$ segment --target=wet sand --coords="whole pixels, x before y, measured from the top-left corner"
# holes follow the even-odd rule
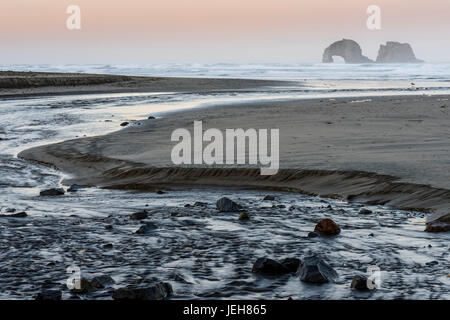
[[[397,96],[372,98],[351,98],[261,102],[219,106],[178,112],[159,119],[147,120],[138,120],[122,130],[102,136],[71,140],[51,145],[37,147],[21,152],[19,157],[53,166],[71,175],[65,182],[97,186],[106,188],[147,189],[174,186],[232,186],[293,191],[372,204],[382,204],[396,208],[428,212],[429,231],[440,231],[448,229],[450,218],[450,130],[449,126],[450,106],[447,96]],[[260,176],[257,168],[236,168],[174,167],[170,155],[174,143],[170,141],[171,132],[178,127],[192,130],[194,120],[203,120],[203,130],[210,128],[280,128],[280,172],[274,176]]]

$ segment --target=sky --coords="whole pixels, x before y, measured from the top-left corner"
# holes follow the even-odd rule
[[[407,42],[411,44],[418,58],[431,62],[450,61],[450,38],[447,33],[450,29],[450,0],[244,0],[12,0],[0,2],[0,64],[35,64],[44,63],[67,64],[115,63],[120,64],[171,63],[265,63],[276,62],[281,63],[320,62],[323,50],[334,41],[345,38],[357,41],[363,49],[363,53],[372,59],[376,58],[379,45],[388,41]],[[66,12],[68,5],[78,5],[81,11],[81,30],[69,30],[65,24],[69,16]],[[368,15],[366,11],[369,5],[378,5],[381,10],[381,30],[369,30],[366,25]]]

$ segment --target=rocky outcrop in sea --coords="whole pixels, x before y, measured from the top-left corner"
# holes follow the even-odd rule
[[[336,56],[342,57],[346,63],[352,64],[367,63],[420,63],[425,61],[417,59],[410,44],[397,42],[389,41],[384,45],[380,45],[376,62],[370,59],[362,54],[362,50],[360,46],[356,41],[348,39],[342,39],[344,40],[337,41],[333,43],[324,50],[322,61],[324,63],[333,63]]]

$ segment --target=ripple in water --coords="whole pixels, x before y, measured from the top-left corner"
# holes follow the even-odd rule
[[[64,298],[75,298],[65,287],[67,277],[66,268],[71,265],[79,266],[83,274],[92,275],[108,274],[116,280],[115,287],[152,282],[155,278],[172,283],[177,298],[285,299],[289,297],[296,299],[400,299],[449,299],[448,257],[448,235],[423,233],[424,214],[400,211],[378,206],[371,206],[372,214],[359,215],[360,206],[339,201],[282,192],[270,193],[276,196],[276,201],[263,201],[264,194],[257,191],[241,190],[195,189],[190,191],[174,190],[161,195],[124,191],[86,189],[76,193],[49,200],[36,194],[22,195],[22,201],[30,206],[27,219],[0,219],[1,249],[0,284],[3,288],[0,298],[32,298],[43,286],[63,288]],[[270,278],[252,274],[251,269],[257,258],[267,256],[277,260],[287,257],[302,258],[311,254],[320,254],[340,273],[337,282],[319,286],[302,283],[294,274]],[[376,264],[381,270],[382,288],[365,294],[350,290],[351,279],[355,274],[366,273],[367,267]],[[342,227],[342,233],[335,237],[307,238],[308,232],[313,230],[316,222],[323,217],[330,217]],[[238,221],[238,213],[220,213],[215,208],[215,201],[222,196],[228,196],[244,206],[250,217],[250,221]],[[133,233],[141,226],[141,222],[129,219],[129,214],[144,209],[148,210],[150,216],[145,220],[155,224],[159,228],[147,234],[140,235]],[[107,290],[78,297],[108,299],[112,296]],[[184,207],[188,203],[200,199],[208,205]],[[104,248],[105,244],[113,244],[112,249]],[[111,230],[106,230],[105,225],[113,225]],[[278,208],[281,203],[287,208]]]

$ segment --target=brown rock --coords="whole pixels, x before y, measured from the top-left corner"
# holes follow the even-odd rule
[[[339,226],[332,220],[328,218],[326,218],[320,220],[315,227],[314,231],[322,233],[326,235],[335,235],[339,234],[341,230]]]
[[[238,220],[242,221],[249,220],[250,218],[248,214],[249,213],[243,212],[239,215]]]

